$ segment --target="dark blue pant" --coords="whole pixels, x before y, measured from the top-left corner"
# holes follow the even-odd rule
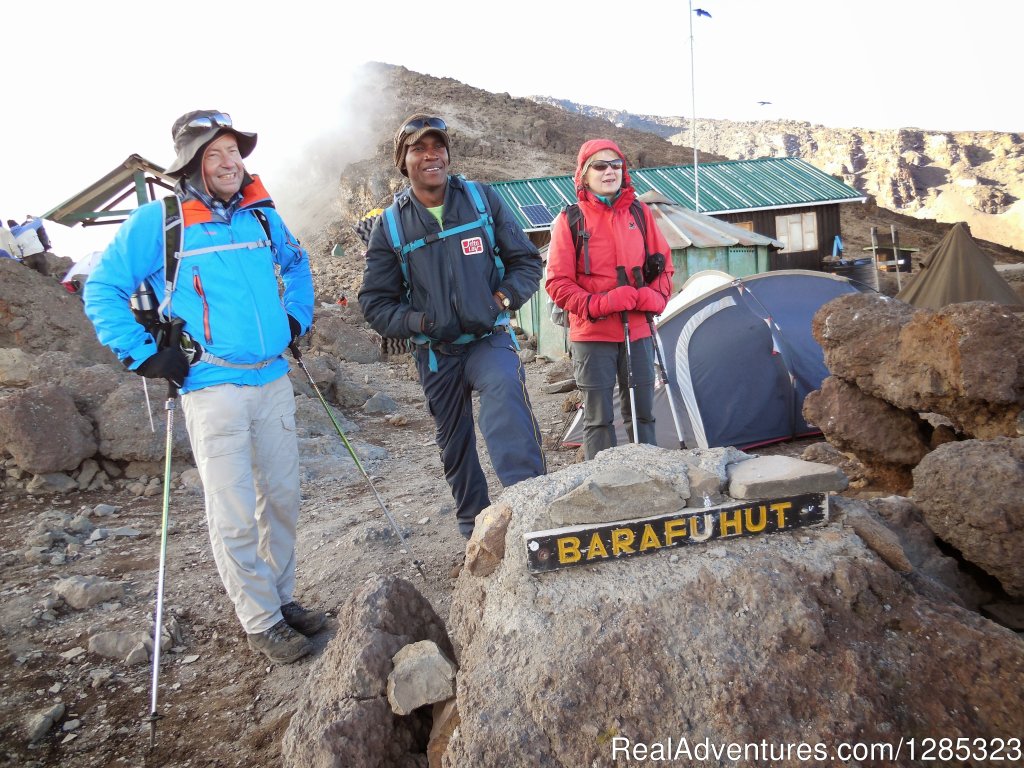
[[[614,394],[617,381],[620,398],[620,410],[627,439],[632,441],[634,416],[631,408],[625,343],[609,342],[573,342],[574,375],[581,393],[584,409],[584,457],[591,460],[599,451],[617,445],[614,421]],[[639,442],[656,445],[655,420],[653,409],[654,383],[654,354],[653,339],[649,337],[632,341],[630,345],[633,390],[636,406],[636,420]]]
[[[436,439],[447,481],[452,490],[460,533],[467,537],[472,533],[476,515],[490,504],[486,480],[477,455],[473,413],[472,392],[478,392],[480,400],[480,427],[497,477],[504,487],[546,473],[539,426],[533,414],[526,388],[524,369],[508,332],[500,332],[468,344],[445,346],[445,352],[435,351],[438,371],[429,371],[429,355],[426,349],[418,349],[415,354],[420,381],[436,428]]]

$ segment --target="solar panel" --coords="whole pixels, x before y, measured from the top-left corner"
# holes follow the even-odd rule
[[[521,205],[520,208],[532,226],[547,226],[553,221],[553,217],[545,205]]]

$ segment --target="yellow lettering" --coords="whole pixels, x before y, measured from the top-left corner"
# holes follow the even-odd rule
[[[600,537],[599,533],[595,532],[592,536],[587,553],[587,560],[591,560],[598,557],[607,558],[608,554],[606,547]]]
[[[639,549],[641,551],[652,548],[660,548],[662,545],[653,528],[650,524],[645,524]]]
[[[558,559],[560,564],[579,562],[581,555],[579,538],[570,536],[557,539],[558,549]]]
[[[732,512],[723,511],[719,513],[720,528],[722,537],[742,534],[743,530],[742,525],[742,510],[735,510]]]
[[[761,531],[766,527],[767,517],[767,508],[763,505],[757,506],[758,514],[758,519],[755,524],[753,517],[754,507],[744,509],[745,517],[745,527],[748,532],[757,532]]]
[[[664,530],[665,540],[665,545],[670,546],[676,538],[684,538],[686,535],[686,519],[674,519],[666,522]]]
[[[702,517],[696,516],[690,518],[690,536],[692,540],[699,542],[707,541],[711,537],[714,527],[714,517],[709,513],[705,513]],[[703,532],[698,535],[697,526],[697,519],[703,519]]]
[[[776,502],[770,505],[770,509],[776,513],[777,519],[777,526],[780,530],[785,527],[785,512],[793,507],[791,502]]]
[[[617,556],[623,553],[633,553],[632,545],[636,536],[631,529],[616,529],[612,531],[612,552],[613,556]]]

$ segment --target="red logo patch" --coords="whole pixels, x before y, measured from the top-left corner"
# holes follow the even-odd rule
[[[465,256],[483,253],[484,249],[481,237],[474,237],[472,238],[463,239],[461,242],[462,251]]]

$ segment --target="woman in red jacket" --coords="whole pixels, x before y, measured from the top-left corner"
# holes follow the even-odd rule
[[[565,211],[552,224],[545,288],[555,304],[569,312],[571,349],[576,380],[584,401],[584,457],[591,460],[599,451],[615,445],[613,398],[616,381],[620,389],[621,411],[627,435],[631,436],[634,424],[626,365],[631,364],[637,441],[656,445],[653,406],[654,381],[654,349],[648,317],[662,313],[671,292],[673,271],[667,243],[646,205],[637,201],[622,151],[610,140],[598,139],[585,142],[579,150],[575,182],[582,220],[573,228]],[[628,362],[624,330],[628,323],[630,341]],[[571,229],[579,231],[577,250]]]

